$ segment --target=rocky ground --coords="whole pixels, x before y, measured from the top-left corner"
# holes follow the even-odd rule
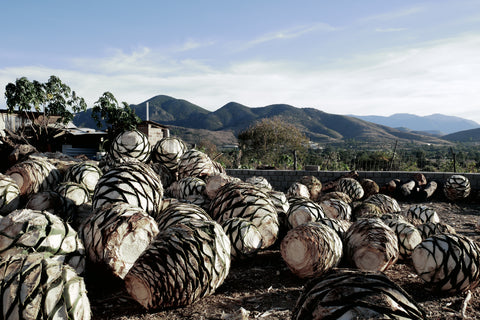
[[[87,279],[89,293],[94,319],[134,320],[139,319],[157,320],[188,319],[290,319],[292,310],[306,281],[293,276],[283,261],[277,247],[260,254],[250,260],[232,264],[230,273],[223,285],[212,295],[192,305],[180,308],[155,312],[148,312],[130,298],[120,282],[111,281],[106,285],[97,278]],[[407,263],[398,263],[385,273],[412,296],[426,312],[428,319],[480,319],[480,288],[475,289],[468,299],[466,293],[453,296],[435,295],[425,291],[422,280],[416,275],[412,266]],[[434,208],[442,220],[455,228],[458,233],[466,235],[478,241],[480,240],[480,206],[479,202],[455,203],[436,201],[423,204]],[[399,202],[403,208],[408,208],[412,203]]]

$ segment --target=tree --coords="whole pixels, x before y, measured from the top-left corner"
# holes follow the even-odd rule
[[[25,77],[18,78],[15,82],[7,84],[5,94],[8,112],[17,112],[22,115],[22,124],[20,128],[20,134],[24,135],[27,124],[32,129],[33,135],[28,141],[40,150],[47,150],[55,135],[59,128],[58,124],[64,125],[73,120],[74,113],[86,110],[87,106],[83,98],[77,96],[75,92],[69,86],[65,84],[57,77],[52,75],[46,83],[41,83],[35,80],[32,82]]]
[[[141,121],[141,120],[130,107],[126,102],[122,102],[123,107],[120,107],[116,99],[112,93],[108,92],[104,92],[102,96],[96,101],[92,109],[92,117],[96,122],[97,128],[102,128],[106,126],[110,141],[121,131],[134,129]]]
[[[269,118],[265,118],[257,122],[245,130],[239,133],[238,137],[241,150],[242,150],[242,163],[249,165],[251,164],[287,167],[292,167],[294,159],[294,152],[296,151],[298,157],[301,158],[307,148],[308,139],[305,136],[299,129],[279,116]]]

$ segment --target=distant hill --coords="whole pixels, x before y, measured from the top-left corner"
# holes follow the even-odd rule
[[[462,131],[453,133],[448,135],[442,136],[442,139],[447,140],[453,142],[475,142],[480,143],[480,127],[475,129],[466,130]]]
[[[402,127],[415,131],[427,132],[441,136],[447,134],[470,129],[479,128],[480,125],[474,121],[458,117],[439,114],[434,114],[427,116],[421,116],[405,113],[398,113],[390,116],[379,116],[373,115],[363,116],[351,115],[354,117],[367,121],[395,128]]]
[[[200,129],[218,132],[229,132],[234,136],[251,125],[257,120],[278,116],[295,125],[314,142],[342,142],[348,139],[352,140],[375,143],[391,142],[397,140],[422,143],[439,144],[448,144],[449,142],[432,135],[389,127],[360,119],[355,117],[327,113],[313,108],[299,108],[285,104],[276,104],[263,107],[252,108],[235,102],[230,102],[214,112],[209,111],[187,101],[163,95],[159,95],[137,105],[130,105],[140,118],[146,119],[146,103],[149,102],[149,119],[165,125],[175,126],[177,132],[189,132],[192,137],[192,130],[182,130],[178,128]],[[74,123],[79,126],[95,127],[90,118],[88,109],[85,113],[76,115]],[[207,136],[206,131],[202,131],[202,136]],[[215,138],[217,146],[219,139]]]

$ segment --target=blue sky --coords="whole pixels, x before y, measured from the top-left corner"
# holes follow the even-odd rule
[[[7,84],[22,76],[43,82],[55,74],[87,101],[90,108],[105,91],[111,91],[119,101],[138,104],[160,93],[187,100],[213,112],[231,100],[252,107],[260,107],[276,103],[286,103],[298,107],[312,107],[334,114],[387,115],[404,112],[425,115],[439,113],[458,116],[480,122],[480,2],[468,0],[442,1],[376,1],[370,0],[344,1],[249,1],[206,0],[202,1],[52,1],[1,1],[0,8],[0,85],[2,92]],[[0,98],[0,107],[6,107],[3,93]]]

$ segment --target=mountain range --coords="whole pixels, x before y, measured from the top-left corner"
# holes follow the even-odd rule
[[[426,116],[421,116],[405,113],[399,113],[389,116],[383,116],[369,115],[365,116],[351,115],[354,117],[371,122],[395,128],[407,128],[414,131],[423,131],[440,136],[453,133],[460,131],[478,128],[480,127],[480,125],[474,121],[458,117],[439,114],[434,114]]]
[[[382,143],[396,141],[413,142],[429,144],[449,144],[448,136],[441,137],[438,133],[440,128],[444,131],[453,130],[449,123],[455,123],[458,131],[469,130],[473,127],[480,127],[474,122],[460,118],[441,115],[433,115],[426,118],[408,114],[400,114],[389,117],[369,116],[352,116],[332,114],[312,108],[299,108],[285,104],[275,104],[262,107],[250,107],[234,102],[230,102],[217,110],[212,112],[185,100],[175,98],[164,95],[159,95],[139,104],[130,106],[142,120],[146,120],[147,101],[149,106],[149,115],[148,119],[172,127],[178,133],[195,130],[203,130],[204,134],[209,131],[217,136],[222,133],[234,137],[240,132],[248,127],[258,120],[275,116],[279,116],[286,121],[295,125],[313,141],[318,143],[333,142],[343,142],[347,140],[361,141],[371,143]],[[91,108],[86,111],[75,115],[74,124],[78,126],[96,127],[91,117]],[[387,119],[392,126],[385,125]],[[406,122],[401,122],[402,117]],[[438,134],[432,134],[433,130]]]

